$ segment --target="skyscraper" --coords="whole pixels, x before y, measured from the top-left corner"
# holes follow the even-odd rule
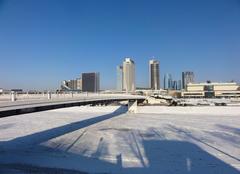
[[[181,80],[178,80],[177,89],[177,90],[181,90],[182,88],[182,84]]]
[[[100,81],[99,77],[100,79],[99,75],[100,77],[99,73],[94,72],[92,73],[82,73],[82,91],[85,92],[98,92],[100,89]]]
[[[164,88],[165,90],[173,88],[172,87],[172,78],[171,74],[168,73],[164,75]]]
[[[159,69],[159,61],[155,60],[150,60],[149,63],[149,85],[151,89],[155,90],[159,90],[160,88]]]
[[[123,63],[123,90],[125,90],[127,92],[134,92],[135,90],[135,64],[133,60],[130,59],[132,58],[125,58],[124,62]]]
[[[182,72],[182,88],[185,89],[186,89],[187,84],[189,83],[193,83],[194,81],[194,73],[189,71],[185,71],[187,72]]]
[[[122,91],[123,89],[123,66],[119,65],[121,66],[117,66],[117,89],[118,91]]]
[[[175,80],[172,81],[172,85],[171,89],[176,90],[177,90],[177,81]]]

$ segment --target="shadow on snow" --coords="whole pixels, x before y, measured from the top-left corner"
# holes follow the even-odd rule
[[[5,165],[0,164],[0,173],[2,168],[10,168],[15,166],[15,169],[22,171],[28,171],[28,168],[33,168],[34,165],[51,166],[58,171],[62,168],[74,170],[68,173],[74,172],[78,173],[79,169],[93,173],[110,173],[149,174],[153,173],[160,174],[184,174],[188,173],[193,174],[215,174],[219,173],[226,174],[236,174],[240,172],[231,166],[208,153],[195,144],[184,141],[174,141],[166,140],[164,134],[152,127],[143,134],[132,130],[124,130],[123,134],[129,134],[123,139],[126,146],[130,146],[131,151],[139,160],[142,166],[138,167],[125,167],[124,164],[125,157],[123,152],[119,151],[115,158],[114,162],[109,162],[100,158],[103,151],[108,151],[108,144],[104,143],[102,137],[100,137],[98,148],[92,156],[87,157],[80,154],[72,153],[67,150],[63,151],[54,149],[50,147],[43,147],[47,149],[45,153],[53,155],[45,156],[44,153],[34,156],[35,160],[31,161],[32,157],[27,156],[22,159],[20,155],[13,157],[17,158],[18,163]],[[73,123],[22,137],[6,142],[0,142],[1,145],[12,146],[20,146],[19,149],[24,148],[40,146],[40,144],[49,140],[57,137],[111,118],[118,116],[127,111],[120,108],[112,113]],[[189,137],[197,141],[203,142],[184,131],[175,127],[169,127],[169,129]],[[36,173],[49,173],[52,169],[37,166]],[[68,148],[70,149],[82,136],[81,134]],[[141,139],[140,141],[136,139],[136,134],[140,135]],[[237,158],[227,154],[225,154],[239,162]],[[144,148],[144,155],[143,153],[140,147]],[[126,137],[132,137],[130,141]],[[54,154],[60,154],[57,158]]]
[[[51,129],[43,131],[17,138],[14,139],[10,141],[4,142],[0,142],[0,145],[8,147],[8,148],[11,147],[16,148],[14,147],[22,148],[20,147],[25,148],[31,146],[40,144],[49,140],[63,135],[86,127],[95,124],[106,120],[120,115],[126,112],[127,108],[123,106],[122,106],[112,113],[91,118],[72,123],[58,127]]]

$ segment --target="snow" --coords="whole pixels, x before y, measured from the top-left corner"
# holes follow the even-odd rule
[[[181,174],[190,173],[240,173],[240,107],[234,106],[220,107],[203,106],[205,107],[174,107],[152,106],[144,106],[138,107],[138,114],[127,113],[127,108],[116,106],[97,106],[93,107],[87,106],[66,108],[2,118],[0,122],[0,173],[12,171],[8,173],[24,173],[33,168],[39,172],[51,173],[54,169],[67,173],[78,173],[78,171],[92,173],[132,173],[136,174],[167,173]]]
[[[138,111],[140,112],[138,113],[143,113],[162,114],[178,114],[197,115],[225,115],[223,116],[230,115],[230,116],[233,115],[240,116],[240,107],[234,106],[217,107],[209,106],[202,106],[196,107],[198,106],[188,107],[183,107],[185,106],[179,107],[175,107],[157,106],[159,107],[151,106],[147,106],[143,107],[139,107]]]

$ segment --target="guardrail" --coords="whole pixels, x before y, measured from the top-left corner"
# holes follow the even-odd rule
[[[132,96],[134,95],[126,94],[113,94],[95,93],[91,93],[87,92],[81,93],[51,93],[51,92],[39,94],[19,94],[17,93],[13,92],[9,94],[1,94],[0,97],[0,102],[8,102],[12,101],[13,102],[18,101],[22,101],[41,100],[49,100],[62,99],[81,98],[100,97],[125,97]]]

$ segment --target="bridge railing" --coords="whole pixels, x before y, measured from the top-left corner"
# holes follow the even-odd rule
[[[71,99],[75,99],[79,98],[80,99],[96,98],[109,97],[107,98],[116,97],[126,97],[131,96],[133,95],[125,94],[117,94],[111,93],[113,94],[97,93],[91,93],[87,92],[79,93],[52,93],[48,92],[50,93],[34,94],[19,94],[15,93],[5,94],[0,95],[0,102],[18,101],[22,101],[41,100],[54,100]]]

